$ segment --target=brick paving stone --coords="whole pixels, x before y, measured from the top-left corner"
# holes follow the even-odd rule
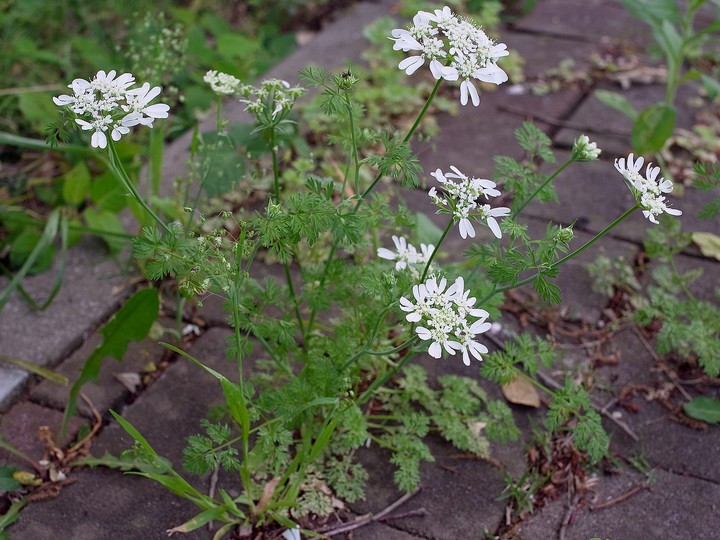
[[[5,355],[46,367],[53,367],[82,343],[85,336],[111,315],[128,292],[127,281],[116,263],[108,258],[105,248],[97,241],[87,239],[71,249],[61,289],[51,305],[43,312],[33,312],[16,293],[0,313],[0,349]],[[0,368],[0,410],[7,407],[13,398],[17,396],[28,377],[15,370],[8,370],[4,363]],[[52,272],[26,278],[22,285],[34,299],[45,299],[52,288],[54,277]],[[0,278],[0,288],[8,282],[5,278]]]
[[[535,202],[528,205],[526,214],[534,217],[559,221],[567,224],[577,221],[576,229],[596,233],[602,230],[634,204],[633,197],[611,162],[604,160],[599,160],[588,163],[573,165],[556,178],[553,183],[560,195],[560,201],[556,203],[542,204]],[[679,217],[684,230],[699,230],[720,234],[720,220],[701,220],[695,216],[707,200],[707,193],[688,187],[682,197],[668,196],[670,206],[683,210],[683,215]],[[609,233],[612,237],[640,243],[644,240],[647,229],[656,226],[643,217],[641,211],[637,211]],[[568,158],[568,153],[556,152],[559,163]],[[548,167],[544,167],[545,172],[555,170]]]
[[[648,393],[640,391],[629,400],[638,410],[632,413],[616,405],[608,410],[618,413],[639,438],[637,442],[613,423],[604,422],[612,435],[611,450],[626,458],[636,455],[644,456],[650,463],[675,472],[720,483],[720,471],[717,466],[717,457],[720,453],[720,427],[711,425],[705,430],[699,431],[673,421],[671,413],[656,400],[648,401],[645,397]],[[631,330],[617,334],[614,338],[611,347],[620,354],[620,364],[598,368],[595,375],[598,387],[606,387],[610,382],[616,396],[628,385],[644,385],[652,390],[665,388],[671,381],[662,372],[636,333]],[[707,385],[685,387],[691,396],[700,393],[720,399],[720,389]],[[670,395],[671,400],[681,404],[684,400],[675,389]],[[603,402],[608,401],[614,396],[600,392]]]
[[[582,131],[574,127],[560,130],[554,139],[557,144],[572,146],[573,142],[581,133],[585,133],[602,149],[604,158],[623,156],[632,152],[631,137],[632,121],[621,113],[606,106],[591,94],[582,103],[567,120],[574,125],[583,127]],[[664,100],[665,86],[657,85],[637,85],[623,91],[619,87],[602,84],[597,88],[620,93],[639,111],[653,104]],[[677,109],[676,128],[690,129],[693,124],[693,119],[700,109],[691,104],[698,91],[696,85],[686,84],[678,89],[675,105]]]
[[[516,24],[516,28],[520,30],[575,38],[579,40],[597,41],[607,37],[618,38],[626,42],[636,42],[642,44],[649,42],[651,38],[649,27],[629,14],[617,0],[543,0],[538,2],[530,14]]]
[[[106,538],[134,540],[141,538],[160,538],[165,536],[165,530],[182,523],[197,513],[194,506],[179,499],[149,480],[128,476],[116,471],[97,469],[76,474],[77,481],[57,499],[40,504],[28,506],[13,529],[19,538],[33,538],[32,534],[54,529],[58,524],[58,515],[73,527],[65,530],[74,534],[65,537],[80,540]],[[158,380],[120,414],[129,421],[144,435],[157,452],[171,461],[182,474],[182,455],[187,437],[201,431],[199,420],[206,416],[210,405],[224,403],[220,385],[215,379],[185,358],[180,358],[166,370]],[[189,352],[201,362],[235,380],[236,366],[225,360],[225,338],[231,333],[227,330],[211,329],[197,340]],[[114,422],[107,426],[93,443],[92,454],[100,457],[106,451],[116,455],[132,446],[132,440],[118,424]],[[207,492],[207,480],[185,475],[190,482]],[[207,531],[202,531],[187,538],[199,539],[208,537]]]
[[[62,421],[62,413],[30,402],[20,402],[14,406],[0,417],[0,435],[6,441],[35,461],[42,459],[45,451],[44,447],[37,436],[37,429],[41,426],[48,426],[54,435],[57,443],[59,441],[59,432]],[[11,464],[22,467],[27,468],[27,463],[1,449],[0,450],[0,464]],[[71,439],[85,422],[75,417],[69,422],[68,433]]]
[[[660,469],[655,469],[649,472],[651,480],[650,489],[644,490],[624,501],[606,508],[591,511],[585,503],[573,513],[564,535],[566,540],[586,540],[590,538],[619,539],[662,538],[666,540],[708,539],[716,537],[715,533],[720,529],[720,484],[672,474]],[[518,533],[523,540],[556,538],[567,512],[567,497],[554,501],[531,518],[519,528]],[[620,475],[600,478],[593,490],[596,495],[591,504],[601,504],[627,493],[635,487],[644,484],[645,476],[624,470]]]
[[[171,494],[159,485],[147,479],[113,470],[99,468],[83,470],[73,473],[74,483],[64,488],[59,497],[29,504],[22,512],[19,519],[9,530],[12,540],[68,539],[77,540],[152,540],[168,539],[166,530],[179,525],[197,513],[195,505]],[[213,536],[206,527],[198,531],[181,535],[184,540],[207,540]]]
[[[98,411],[102,414],[129,396],[130,392],[116,377],[117,374],[134,373],[141,375],[150,363],[158,363],[168,350],[159,344],[160,340],[172,341],[173,337],[166,334],[159,339],[146,339],[139,342],[131,341],[121,363],[112,358],[105,358],[101,366],[98,380],[86,383],[82,388],[82,392],[86,394]],[[30,400],[62,411],[66,405],[69,392],[69,387],[59,385],[50,381],[43,381],[30,391]],[[67,377],[72,383],[76,381],[85,363],[94,350],[102,341],[102,337],[96,334],[54,370]],[[81,399],[78,403],[78,413],[92,419],[93,413],[85,402]],[[165,328],[174,329],[175,321],[166,319],[160,323]]]
[[[503,516],[504,504],[495,498],[503,490],[502,473],[492,465],[483,461],[455,458],[458,452],[437,439],[431,438],[429,445],[436,458],[435,462],[421,464],[422,490],[402,507],[407,511],[424,507],[427,512],[425,516],[409,518],[393,522],[393,526],[409,533],[436,540],[455,540],[459,538],[481,538],[484,530],[494,532]],[[358,453],[359,458],[370,474],[366,500],[352,505],[353,510],[361,514],[372,511],[376,512],[390,504],[402,495],[392,484],[393,467],[389,462],[389,454],[375,447]]]
[[[598,51],[598,44],[590,42],[580,42],[576,39],[507,30],[503,30],[499,33],[498,41],[505,43],[510,51],[517,51],[523,59],[522,72],[527,77],[538,77],[550,70],[558,67],[563,60],[570,59],[574,60],[576,68],[589,67],[592,54]]]

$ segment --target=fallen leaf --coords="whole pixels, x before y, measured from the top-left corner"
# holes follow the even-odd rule
[[[257,506],[257,511],[262,511],[268,503],[274,492],[280,480],[280,477],[274,477],[268,482],[264,485],[263,491]]]
[[[513,381],[500,387],[504,396],[509,403],[524,405],[535,408],[539,407],[541,403],[539,394],[533,385],[525,379],[518,377]]]
[[[115,373],[114,376],[128,391],[132,393],[136,393],[138,388],[142,385],[142,380],[139,374],[132,372],[126,373]]]
[[[710,258],[715,258],[716,260],[720,260],[720,236],[711,233],[699,232],[692,232],[692,239],[698,246],[703,255]]]

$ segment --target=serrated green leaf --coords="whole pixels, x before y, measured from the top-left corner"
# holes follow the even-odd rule
[[[701,232],[693,232],[691,236],[693,242],[697,245],[704,256],[720,260],[720,236],[711,233]]]
[[[684,412],[690,417],[710,424],[720,423],[720,400],[704,396],[698,396],[689,402],[685,403],[683,407]]]
[[[639,114],[634,123],[632,130],[632,145],[636,152],[640,154],[644,154],[655,153],[662,149],[666,142],[672,135],[675,126],[676,118],[676,112],[674,108],[663,103],[657,103],[645,109]]]
[[[85,163],[81,161],[64,175],[63,192],[63,198],[67,204],[78,206],[83,203],[90,189],[90,184],[91,180],[90,173]]]
[[[634,121],[637,117],[638,113],[635,107],[626,97],[619,93],[599,89],[594,92],[595,98],[605,105],[620,112],[629,118]]]

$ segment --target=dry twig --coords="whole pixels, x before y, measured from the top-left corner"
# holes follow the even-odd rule
[[[332,536],[348,532],[377,521],[381,521],[421,515],[425,515],[425,509],[423,508],[391,516],[388,514],[406,502],[420,491],[420,487],[418,489],[410,493],[404,495],[381,511],[376,514],[366,514],[357,518],[351,522],[347,523],[328,529],[320,529],[316,531],[327,536]]]
[[[634,495],[646,489],[649,490],[650,486],[646,484],[642,484],[644,485],[637,486],[633,488],[627,492],[615,498],[600,504],[592,505],[588,508],[592,511],[604,509],[624,501],[628,499]]]

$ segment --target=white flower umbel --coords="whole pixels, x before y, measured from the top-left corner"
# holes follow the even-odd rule
[[[421,249],[420,252],[412,245],[407,242],[405,238],[393,235],[392,239],[397,251],[392,251],[386,248],[378,248],[377,253],[378,257],[383,259],[396,261],[395,266],[396,271],[407,270],[411,271],[415,277],[419,277],[420,273],[431,257],[435,247],[431,244],[420,244]]]
[[[626,159],[621,157],[615,161],[615,167],[622,176],[636,201],[642,210],[645,217],[653,223],[658,224],[656,216],[665,213],[675,216],[681,215],[682,211],[667,206],[664,195],[673,191],[673,184],[671,180],[659,177],[660,167],[653,167],[652,163],[648,163],[645,176],[642,175],[641,170],[645,159],[640,155],[636,160],[631,152]]]
[[[451,81],[460,80],[461,104],[466,105],[470,99],[475,106],[479,105],[479,95],[473,80],[499,84],[508,81],[507,75],[497,64],[498,59],[509,54],[506,45],[502,43],[497,44],[485,34],[481,28],[470,21],[459,17],[446,6],[441,10],[436,10],[432,13],[421,11],[414,16],[412,26],[408,29],[393,29],[391,39],[395,41],[394,50],[420,53],[408,57],[400,62],[398,67],[411,75],[428,61],[430,71],[436,79],[443,79]]]
[[[481,198],[498,197],[501,193],[496,188],[495,182],[487,179],[472,178],[465,175],[452,165],[451,172],[443,173],[440,168],[431,174],[442,185],[443,193],[439,195],[435,187],[431,188],[428,194],[438,208],[438,212],[451,214],[458,223],[459,232],[463,239],[475,237],[475,231],[472,220],[485,221],[496,238],[502,237],[499,225],[496,218],[504,217],[510,214],[510,209],[506,207],[493,208],[488,204],[477,202]]]
[[[490,329],[491,324],[486,321],[489,312],[473,307],[476,301],[464,287],[464,280],[460,276],[446,291],[447,281],[444,277],[439,281],[435,276],[431,276],[424,283],[413,286],[414,303],[403,296],[400,300],[400,308],[407,313],[406,318],[409,322],[420,323],[415,330],[420,339],[431,342],[427,352],[435,358],[440,358],[444,349],[449,355],[454,355],[458,352],[462,353],[464,365],[470,366],[470,356],[482,362],[482,355],[488,352],[488,348],[474,340],[478,335]]]
[[[78,116],[76,123],[84,130],[93,131],[90,144],[94,147],[105,148],[107,144],[107,135],[108,129],[113,140],[118,141],[124,135],[129,133],[130,127],[141,124],[151,127],[155,118],[168,118],[169,106],[164,104],[149,104],[160,92],[160,87],[151,88],[147,82],[138,88],[131,88],[135,81],[134,77],[128,72],[117,76],[114,70],[107,73],[100,69],[92,80],[76,79],[67,87],[73,89],[73,94],[53,97],[54,104],[61,107],[67,107]]]

